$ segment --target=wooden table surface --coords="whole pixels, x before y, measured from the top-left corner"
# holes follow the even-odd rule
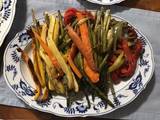
[[[74,118],[63,118],[57,117],[53,115],[46,113],[40,112],[35,110],[31,110],[22,108],[12,107],[1,105],[0,106],[0,119],[29,119],[36,120],[53,119],[63,120],[67,119],[72,120],[72,119],[74,120]],[[138,8],[150,10],[156,11],[160,11],[160,1],[158,0],[127,0],[123,2],[118,5],[124,6]],[[93,120],[96,118],[78,118],[76,119],[87,120]],[[97,117],[96,120],[98,120]],[[102,118],[101,120],[103,120]]]

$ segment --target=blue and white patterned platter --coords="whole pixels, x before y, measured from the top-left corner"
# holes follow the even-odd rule
[[[154,71],[154,62],[153,53],[151,45],[146,37],[140,32],[136,29],[135,29],[137,33],[139,38],[141,38],[143,46],[143,54],[139,59],[138,61],[136,70],[133,76],[127,81],[123,81],[119,84],[114,86],[116,94],[115,100],[111,94],[112,93],[109,93],[108,98],[114,103],[116,107],[114,108],[105,105],[101,100],[102,99],[96,98],[93,102],[90,95],[91,106],[89,109],[87,106],[87,102],[85,98],[82,100],[75,101],[71,107],[69,109],[66,105],[66,98],[61,96],[50,96],[49,100],[45,102],[37,102],[33,100],[35,86],[32,82],[32,78],[28,69],[26,65],[22,60],[20,56],[22,55],[16,51],[16,47],[17,45],[21,47],[23,49],[30,55],[31,55],[31,39],[29,35],[26,33],[27,26],[26,29],[16,35],[14,39],[9,43],[5,51],[4,56],[4,68],[3,73],[6,81],[11,90],[23,101],[28,105],[37,110],[54,114],[58,116],[69,117],[75,117],[80,116],[80,117],[101,115],[109,113],[130,103],[145,89],[148,83],[151,79]],[[119,17],[113,17],[116,19],[125,20]]]
[[[104,5],[111,5],[119,3],[125,0],[86,0],[92,3]]]
[[[14,17],[15,13],[16,5],[17,0],[0,0],[1,1],[0,14],[0,46],[1,46],[5,38],[5,37],[9,31],[11,27]]]

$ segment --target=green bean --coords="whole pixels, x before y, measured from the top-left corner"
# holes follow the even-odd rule
[[[116,51],[117,47],[117,42],[119,38],[120,38],[122,34],[122,30],[123,24],[122,22],[118,22],[114,27],[113,32],[114,30],[114,43],[113,50]]]
[[[91,95],[92,96],[92,100],[94,103],[95,97],[95,93],[94,91]]]
[[[110,74],[108,73],[107,77],[108,75],[108,80],[109,86],[111,90],[111,92],[114,98],[116,98],[115,90],[113,84],[113,82],[112,82]]]
[[[106,10],[104,17],[104,21],[103,26],[105,29],[106,30],[107,30],[111,19],[110,10]]]
[[[94,32],[91,28],[90,32],[91,30],[91,34],[93,43],[93,49],[96,45],[96,37]]]
[[[94,89],[96,93],[101,99],[106,101],[110,106],[114,108],[114,105],[107,97],[100,89],[93,84],[85,77],[83,77],[82,80],[84,82],[90,86],[90,87]]]
[[[101,29],[103,34],[102,37],[101,42],[102,40],[102,50],[104,53],[107,52],[107,43],[108,45],[107,37],[109,26],[111,18],[110,11],[111,10],[106,10],[104,17],[103,26]]]
[[[59,22],[61,34],[62,37],[64,34],[64,26],[61,13],[58,9],[58,14]]]
[[[97,14],[97,18],[95,23],[94,32],[96,32],[96,29],[101,20],[102,12],[103,11],[98,11]]]
[[[109,90],[109,86],[107,80],[106,81],[107,77],[106,79],[107,73],[108,72],[106,72],[108,67],[105,61],[105,64],[101,67],[100,71],[100,75],[99,88],[103,93],[108,94]]]
[[[65,95],[67,102],[66,100],[67,104],[67,107],[70,107],[72,103],[71,99],[70,98],[69,92],[67,84],[67,79],[65,75],[63,78],[63,83],[65,91]]]
[[[102,42],[102,49],[103,53],[106,53],[107,51],[107,46],[108,42],[107,37],[107,31],[102,28],[103,33]]]
[[[108,72],[110,73],[114,71],[120,67],[124,62],[124,57],[123,59],[124,55],[124,52],[121,52],[121,53],[112,65],[108,68]]]
[[[95,34],[93,30],[91,29],[90,28],[90,32],[92,40],[92,44],[94,52],[93,51],[94,60],[97,67],[98,65],[97,58],[97,54],[96,50],[95,51],[96,47],[97,43]],[[95,48],[95,49],[94,49],[94,48]]]
[[[88,104],[88,108],[92,107],[91,106],[91,105],[88,94],[88,88],[86,83],[85,85],[85,83],[80,81],[82,85],[81,84],[82,90],[86,98]]]
[[[58,41],[57,45],[60,46],[60,44],[64,44],[63,43],[66,32],[65,34],[64,25],[62,18],[61,12],[58,10],[58,14],[59,22],[60,29],[60,33],[58,37],[58,39],[57,43]],[[62,45],[62,46],[63,46],[64,45]]]
[[[108,53],[111,49],[113,44],[113,28],[112,28],[108,31],[107,38],[108,41],[107,48]]]
[[[106,54],[101,63],[99,66],[100,71],[104,65],[105,65],[108,58],[109,54]]]
[[[48,28],[50,23],[50,22],[48,13],[46,11],[44,14],[45,22],[47,25]]]
[[[36,27],[37,30],[40,34],[40,30],[39,32],[40,28],[40,24],[38,20],[36,18],[34,9],[32,9],[32,16],[33,22]]]
[[[74,62],[77,66],[80,71],[83,71],[83,58],[80,52],[79,52],[76,57],[75,56]]]
[[[77,26],[78,20],[76,20],[70,25],[74,28],[78,27]]]

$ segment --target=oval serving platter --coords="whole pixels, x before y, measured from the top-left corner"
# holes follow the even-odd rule
[[[14,17],[15,13],[16,5],[17,0],[0,0],[1,2],[0,17],[0,46],[1,46],[3,42],[11,27]]]
[[[111,5],[119,3],[125,0],[86,0],[89,2],[102,5]]]
[[[17,96],[19,98],[32,108],[40,111],[54,114],[58,116],[67,117],[76,117],[95,116],[100,115],[107,114],[132,102],[146,87],[148,83],[151,79],[154,71],[154,64],[153,51],[151,45],[146,37],[139,31],[134,27],[135,31],[137,32],[138,38],[141,38],[141,40],[143,47],[143,54],[139,59],[137,63],[137,67],[135,72],[133,76],[128,80],[127,81],[123,81],[119,84],[114,86],[115,88],[115,92],[116,96],[114,99],[110,92],[108,98],[114,103],[115,107],[116,108],[113,108],[109,106],[105,106],[105,104],[101,99],[96,97],[94,101],[92,101],[91,96],[89,97],[91,102],[91,106],[89,109],[87,106],[87,102],[85,98],[82,99],[84,100],[78,100],[74,102],[70,108],[67,107],[66,102],[66,98],[61,96],[50,96],[50,98],[45,102],[40,102],[34,101],[34,91],[35,86],[33,82],[32,83],[32,78],[28,69],[26,65],[21,59],[21,53],[17,52],[16,47],[18,45],[24,50],[31,56],[31,37],[27,34],[26,29],[27,31],[27,26],[25,29],[16,35],[14,39],[10,42],[6,48],[3,59],[4,61],[4,67],[3,72],[6,82],[10,88]],[[127,21],[122,18],[114,16],[112,17],[119,20]],[[130,26],[134,26],[133,25],[129,23]]]

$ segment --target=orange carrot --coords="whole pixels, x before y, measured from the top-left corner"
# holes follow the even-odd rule
[[[78,50],[75,44],[73,43],[71,47],[70,54],[70,55],[73,60],[76,55],[78,51]]]
[[[83,45],[86,47],[87,47],[88,52],[90,53],[91,59],[91,60],[94,65],[95,66],[94,62],[93,57],[92,49],[89,37],[88,28],[86,23],[84,23],[79,26],[82,40]],[[95,83],[99,81],[99,73],[92,69],[91,68],[89,64],[84,57],[84,70],[87,75],[93,83]],[[77,14],[76,14],[79,21],[85,17],[83,13],[77,12]]]
[[[86,49],[87,58],[89,59],[87,59],[85,58],[87,63],[89,66],[93,71],[97,71],[96,65],[95,65],[93,56],[92,47],[90,41],[88,27],[86,22],[85,22],[81,24],[80,23],[79,27],[82,41],[83,45]],[[76,12],[76,14],[78,21],[79,21],[85,18],[85,15],[81,12]]]
[[[77,47],[82,54],[86,60],[89,66],[93,66],[89,68],[95,68],[92,70],[95,70],[96,69],[93,64],[94,64],[94,61],[92,59],[92,55],[91,55],[89,51],[88,53],[88,48],[82,43],[81,39],[78,35],[73,29],[71,26],[67,25],[66,28],[68,31],[68,33],[70,37]]]
[[[34,28],[32,28],[32,31],[35,37],[39,42],[42,47],[47,54],[51,61],[54,66],[59,69],[59,65],[56,59],[53,55],[49,47],[44,43],[42,39],[38,34]]]
[[[84,70],[86,74],[93,83],[97,83],[99,80],[99,73],[92,70],[88,65],[85,59],[84,60]]]
[[[81,79],[82,77],[82,75],[74,63],[74,61],[73,60],[78,50],[75,44],[73,43],[69,52],[69,55],[67,56],[67,60],[71,68],[77,76]]]

